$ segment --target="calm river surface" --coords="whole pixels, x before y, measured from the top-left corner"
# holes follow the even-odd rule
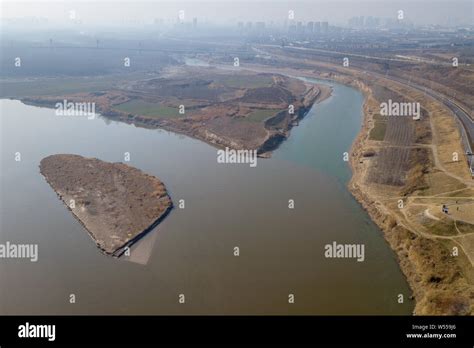
[[[259,159],[258,166],[217,164],[216,149],[200,141],[161,130],[147,130],[101,118],[93,119],[55,116],[54,110],[24,105],[18,101],[1,100],[1,216],[0,243],[37,243],[39,250],[38,262],[14,259],[0,259],[0,314],[411,314],[413,302],[397,303],[397,295],[402,293],[407,300],[411,293],[392,252],[378,229],[345,188],[351,174],[346,162],[342,162],[342,153],[348,150],[360,128],[363,97],[358,91],[338,84],[331,84],[335,89],[331,98],[315,106],[270,159]],[[114,162],[123,161],[124,152],[130,152],[132,165],[160,178],[166,185],[175,204],[181,199],[185,199],[185,209],[174,209],[164,222],[135,246],[130,259],[114,259],[101,254],[86,232],[60,201],[41,175],[38,166],[42,157],[59,153],[72,153]],[[325,259],[323,246],[334,241],[341,243],[361,243],[365,245],[365,262],[358,262],[354,259]],[[295,294],[295,304],[288,304],[288,294]],[[295,200],[295,209],[288,209],[288,199]],[[69,304],[70,293],[76,295],[76,304]],[[234,246],[240,247],[240,256],[233,256]],[[185,304],[178,303],[179,294],[185,294]],[[15,162],[15,152],[21,152],[21,162]]]

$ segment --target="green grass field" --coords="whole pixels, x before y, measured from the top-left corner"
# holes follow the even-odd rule
[[[137,74],[117,75],[111,75],[92,77],[61,77],[48,79],[26,80],[21,80],[17,81],[11,80],[1,80],[0,97],[13,97],[42,96],[60,96],[68,94],[84,92],[96,92],[110,89],[128,79],[133,80],[145,77],[145,75],[136,73]]]
[[[133,114],[156,118],[167,118],[184,117],[185,115],[179,113],[178,108],[170,107],[158,104],[159,103],[152,103],[137,99],[125,103],[114,106],[115,109]]]
[[[261,123],[262,122],[266,119],[277,114],[280,110],[276,109],[259,109],[251,112],[245,119],[245,121],[257,123]]]
[[[383,141],[385,136],[386,131],[387,123],[386,119],[382,118],[383,117],[379,115],[375,115],[374,118],[375,123],[374,127],[370,132],[369,140]]]
[[[233,88],[254,88],[267,87],[272,85],[273,81],[272,76],[258,76],[250,75],[252,76],[244,75],[218,75],[214,77],[214,81],[222,84],[228,87]]]

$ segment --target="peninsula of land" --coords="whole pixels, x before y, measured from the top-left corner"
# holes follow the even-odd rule
[[[229,71],[223,69],[179,66],[166,69],[155,77],[141,80],[126,79],[119,85],[99,92],[85,93],[72,93],[60,96],[29,96],[21,99],[23,103],[54,108],[58,103],[61,105],[86,103],[94,105],[94,109],[106,118],[147,128],[160,128],[193,137],[219,148],[255,150],[260,157],[268,157],[289,135],[291,128],[299,123],[315,102],[319,102],[329,97],[331,93],[331,87],[305,82],[299,79],[275,73],[257,73],[249,70]]]

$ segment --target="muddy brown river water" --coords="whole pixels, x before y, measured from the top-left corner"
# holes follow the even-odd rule
[[[55,116],[54,110],[24,105],[18,101],[1,100],[1,219],[0,242],[38,244],[38,262],[21,259],[0,259],[0,314],[410,314],[414,304],[408,299],[411,293],[397,263],[395,255],[384,240],[382,234],[345,188],[351,174],[342,154],[349,149],[360,128],[363,97],[358,91],[338,84],[331,84],[334,88],[333,97],[315,106],[270,159],[259,159],[255,169],[243,164],[219,164],[216,160],[216,149],[197,140],[160,130],[148,130],[99,118],[93,119]],[[114,162],[123,161],[125,151],[131,153],[129,164],[158,177],[164,182],[175,205],[183,198],[186,208],[173,210],[163,223],[134,247],[130,258],[115,259],[101,254],[88,235],[60,201],[40,174],[38,164],[43,157],[58,153],[72,153]],[[365,258],[362,263],[352,259],[329,259],[324,257],[324,245],[335,242],[364,244]],[[397,302],[398,293],[406,298],[402,305]],[[288,209],[289,199],[294,199],[295,209]],[[295,303],[288,303],[288,294],[294,294]],[[179,294],[185,295],[185,304],[178,302]],[[15,152],[21,152],[21,161],[15,161]],[[70,304],[70,294],[74,294],[77,302]],[[239,247],[240,255],[234,256],[234,247]]]

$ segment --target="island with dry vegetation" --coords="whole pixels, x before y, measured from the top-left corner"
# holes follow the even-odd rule
[[[330,87],[305,82],[299,79],[273,73],[257,73],[249,70],[229,71],[222,69],[178,66],[165,69],[156,77],[138,80],[125,80],[119,85],[101,92],[68,94],[60,97],[52,96],[30,96],[22,98],[23,103],[51,107],[66,100],[75,103],[85,102],[94,103],[97,111],[107,118],[148,128],[160,128],[187,135],[199,139],[219,148],[229,147],[233,149],[254,150],[262,157],[269,157],[272,151],[289,136],[290,131],[306,114],[314,103],[326,99],[331,93]]]
[[[159,224],[168,214],[173,206],[172,202],[163,183],[158,178],[144,173],[140,170],[122,163],[109,163],[93,158],[86,158],[78,155],[66,154],[57,154],[42,159],[40,163],[40,172],[52,188],[78,221],[83,225],[99,248],[106,254],[118,257],[124,253],[126,249]]]

